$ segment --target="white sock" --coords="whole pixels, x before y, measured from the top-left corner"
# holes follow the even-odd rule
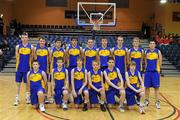
[[[100,100],[99,102],[100,104],[104,104],[104,101]]]

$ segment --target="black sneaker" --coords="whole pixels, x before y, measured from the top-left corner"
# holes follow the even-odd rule
[[[87,105],[88,104],[84,103],[82,111],[87,111],[88,109]]]
[[[103,105],[105,104],[100,104],[100,107],[101,111],[105,112],[106,110],[105,106]]]

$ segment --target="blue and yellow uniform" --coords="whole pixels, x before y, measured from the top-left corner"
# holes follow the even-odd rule
[[[66,74],[66,70],[63,66],[62,68],[59,72],[58,68],[55,68],[54,71],[53,76],[55,84],[54,91],[55,92],[54,99],[56,104],[62,104],[63,94],[63,88],[65,84]]]
[[[100,70],[98,70],[96,74],[94,71],[95,70],[90,70],[92,71],[89,71],[91,79],[92,85],[98,89],[102,88],[101,77],[102,71]],[[96,91],[92,88],[89,89],[90,103],[93,104],[97,104],[99,102],[98,97],[99,95],[100,97],[100,93]]]
[[[115,104],[115,100],[114,96],[116,95],[119,96],[120,94],[119,90],[114,88],[115,87],[110,86],[106,81],[105,84],[106,96],[107,104]],[[105,71],[107,74],[107,76],[112,83],[117,86],[121,85],[120,84],[120,81],[118,77],[118,74],[117,69],[119,68],[115,67],[114,68],[111,72],[109,69],[106,69]]]
[[[31,70],[28,77],[29,77],[30,83],[30,92],[31,104],[34,105],[38,104],[38,95],[37,95],[39,91],[40,91],[44,93],[45,91],[45,83],[43,79],[43,74],[42,76],[43,72],[42,70],[38,70],[35,74],[34,70]]]
[[[132,105],[136,104],[136,100],[135,95],[139,100],[140,95],[131,89],[132,88],[127,87],[126,90],[126,96],[127,104],[128,106],[132,106]],[[135,69],[134,76],[130,71],[130,70],[126,73],[128,73],[130,85],[136,89],[138,89],[136,90],[140,89],[140,85],[139,87],[140,84],[138,75],[138,71],[136,70]]]
[[[83,68],[80,70],[79,71],[77,67],[75,68],[74,69],[74,88],[77,95],[76,99],[75,97],[74,99],[74,103],[77,104],[81,104],[83,102],[82,95],[78,95],[78,92],[83,85],[83,84],[85,80],[85,69]],[[86,86],[85,86],[82,91],[82,93],[86,90],[88,90]]]
[[[85,64],[85,68],[88,70],[86,71],[90,71],[92,68],[92,61],[96,59],[97,52],[95,47],[94,47],[91,49],[87,47],[87,49],[86,47],[84,51],[85,53],[85,61],[86,59]]]
[[[77,45],[76,47],[73,47],[71,44],[68,49],[69,59],[69,65],[67,69],[68,69],[68,77],[69,75],[68,79],[69,77],[69,83],[72,83],[70,82],[71,80],[71,70],[76,67],[77,67],[77,59],[80,55],[81,53],[80,48],[81,47]]]
[[[140,71],[141,73],[142,69],[142,59],[143,55],[142,57],[143,51],[143,49],[142,48],[138,48],[136,51],[134,48],[132,48],[128,51],[130,52],[130,57],[131,61],[137,62],[136,63],[136,70]]]
[[[48,72],[48,56],[49,54],[48,47],[46,47],[46,46],[42,48],[38,45],[36,48],[36,50],[37,60],[40,66],[39,69],[40,69],[46,72],[47,74]]]
[[[57,68],[57,59],[58,57],[62,57],[63,58],[65,54],[63,53],[65,52],[63,48],[56,49],[58,48],[55,47],[53,48],[51,54],[52,52],[52,62],[51,71],[53,68]]]
[[[146,70],[144,78],[144,83],[146,88],[152,87],[157,88],[160,86],[160,76],[159,71],[160,73],[160,67],[159,54],[159,50],[155,48],[154,52],[153,50],[152,52],[149,48],[145,53],[146,57]]]
[[[115,65],[118,69],[119,67],[119,69],[124,81],[125,81],[125,77],[126,67],[126,54],[127,48],[125,47],[120,48],[118,47],[114,47],[114,52],[113,52],[115,59]]]
[[[26,84],[27,80],[26,76],[28,71],[30,70],[31,66],[31,60],[30,56],[31,58],[32,49],[32,45],[28,43],[25,47],[23,44],[19,44],[18,46],[18,50],[19,56],[15,59],[17,60],[16,63],[16,82],[22,82],[22,78],[24,80],[24,84],[25,82]]]
[[[108,66],[107,61],[108,63],[108,58],[110,57],[111,53],[110,48],[108,47],[105,48],[101,47],[100,46],[98,54],[100,58],[100,66],[102,71],[104,71]]]

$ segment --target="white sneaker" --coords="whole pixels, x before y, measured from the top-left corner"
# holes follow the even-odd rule
[[[17,106],[19,103],[19,97],[17,95],[15,98],[14,106]]]
[[[157,109],[160,109],[160,101],[156,101],[155,105]]]
[[[119,105],[119,111],[123,113],[124,111],[125,113],[124,107]]]
[[[49,98],[49,103],[52,104],[54,103],[54,98],[52,97]]]
[[[49,97],[45,96],[45,104],[48,104],[49,103],[48,98]]]
[[[147,99],[145,99],[144,104],[146,107],[149,105],[149,100]]]
[[[145,114],[145,112],[144,107],[139,107],[139,111],[141,114]]]
[[[40,104],[39,107],[39,108],[41,112],[45,112],[45,109],[44,104]]]
[[[68,107],[66,103],[62,103],[62,106],[63,110],[68,110]]]
[[[26,96],[26,104],[30,104],[31,100],[30,101],[30,96]]]

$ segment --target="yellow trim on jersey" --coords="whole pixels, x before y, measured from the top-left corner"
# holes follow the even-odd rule
[[[31,53],[31,49],[29,48],[23,48],[23,47],[19,49],[19,54],[27,55]]]
[[[53,52],[53,57],[57,57],[55,58],[59,57],[63,57],[64,56],[64,52],[60,51],[57,51]]]
[[[39,49],[36,51],[38,57],[39,56],[47,56],[48,55],[48,51],[45,49]]]
[[[91,78],[92,82],[96,83],[101,81],[101,76],[99,75],[92,75]]]
[[[89,57],[93,57],[97,55],[95,54],[97,54],[95,50],[86,50],[85,52],[85,56]]]
[[[84,73],[82,72],[75,72],[74,74],[74,78],[77,80],[81,80],[84,79]]]
[[[69,49],[68,53],[70,54],[68,55],[72,55],[75,56],[80,54],[80,50],[79,49],[72,48],[70,49]]]
[[[158,59],[158,54],[155,52],[150,52],[148,53],[147,54],[147,59],[152,60]]]
[[[99,52],[99,56],[109,56],[110,55],[110,51],[108,50],[100,50]]]
[[[36,82],[42,80],[42,75],[39,73],[34,73],[29,76],[30,80],[31,81]]]
[[[126,51],[124,50],[118,50],[118,49],[114,51],[114,55],[119,56],[125,56],[126,55]]]
[[[138,51],[135,51],[131,52],[131,56],[130,54],[131,58],[141,58],[142,57],[142,53]]]
[[[64,80],[65,78],[65,73],[63,72],[55,72],[53,76],[54,76],[54,79],[59,80]]]
[[[130,84],[137,84],[138,82],[138,77],[136,76],[129,76]]]
[[[117,78],[117,74],[114,70],[114,72],[107,73],[109,74],[107,75],[110,81],[111,80],[115,80],[113,79]]]

